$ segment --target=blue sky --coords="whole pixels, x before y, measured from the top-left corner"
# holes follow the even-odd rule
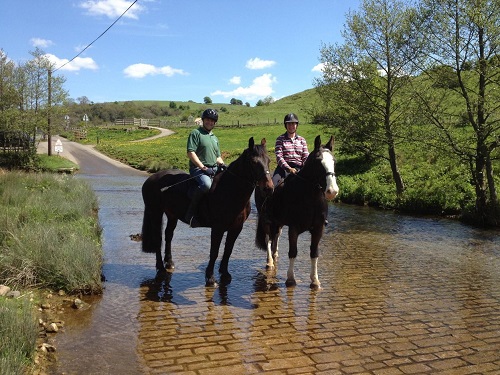
[[[359,0],[258,0],[248,1],[226,0],[205,1],[197,0],[138,0],[110,29],[73,61],[56,71],[55,75],[63,75],[66,79],[65,88],[73,100],[83,96],[96,103],[132,100],[166,100],[203,102],[204,97],[209,96],[214,103],[228,103],[232,97],[253,104],[268,96],[278,99],[313,87],[313,79],[321,74],[318,68],[321,44],[342,43],[341,35],[347,11],[358,9]],[[132,0],[0,0],[0,7],[0,47],[13,62],[20,63],[31,58],[30,52],[39,47],[45,52],[58,68],[77,55],[117,20],[124,11],[132,4]]]

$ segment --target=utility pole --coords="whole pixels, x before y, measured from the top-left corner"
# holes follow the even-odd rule
[[[48,70],[48,112],[47,110],[48,116],[47,123],[48,149],[48,156],[52,156],[51,136],[51,105],[52,89],[51,82],[52,72],[50,67]]]

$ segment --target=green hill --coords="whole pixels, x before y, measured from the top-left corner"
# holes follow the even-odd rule
[[[320,102],[316,89],[311,89],[279,99],[270,104],[251,107],[244,105],[233,105],[229,103],[214,103],[208,104],[191,101],[156,101],[152,100],[83,104],[75,104],[68,106],[69,116],[73,119],[81,119],[86,112],[94,125],[105,123],[110,123],[119,118],[133,118],[158,119],[173,122],[186,121],[190,118],[199,118],[205,108],[215,108],[220,114],[219,125],[245,125],[250,124],[255,125],[264,124],[281,123],[286,114],[292,112],[297,113],[302,124],[310,122],[313,113],[315,113]]]

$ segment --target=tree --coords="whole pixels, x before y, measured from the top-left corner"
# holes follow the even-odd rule
[[[272,96],[268,96],[263,99],[264,106],[265,105],[269,105],[274,103],[275,101],[273,97]]]
[[[230,104],[233,105],[243,105],[243,104],[242,100],[237,99],[233,98],[230,100]]]
[[[459,161],[468,165],[472,182],[475,188],[475,216],[483,225],[495,220],[494,210],[498,208],[498,198],[495,185],[493,161],[499,159],[500,137],[500,62],[498,57],[500,53],[500,2],[491,0],[470,1],[466,0],[423,0],[420,13],[425,23],[422,36],[425,40],[427,63],[432,69],[426,69],[421,89],[417,93],[420,100],[420,111],[434,127],[433,132],[436,141],[445,146]],[[441,73],[446,71],[450,83],[450,72],[454,75],[453,84],[436,91],[426,89],[447,78]],[[450,96],[455,103],[461,103],[459,108],[450,105]],[[464,134],[463,128],[464,123],[471,131]]]
[[[212,99],[210,97],[206,96],[204,98],[204,103],[207,104],[212,104]]]
[[[0,129],[5,129],[15,122],[19,101],[19,97],[15,85],[15,64],[7,58],[7,54],[0,48]]]
[[[53,76],[54,66],[41,49],[37,48],[29,53],[34,57],[19,69],[22,77],[19,82],[20,83],[19,90],[22,101],[20,110],[24,116],[24,120],[32,128],[34,134],[35,129],[43,129],[48,135],[48,140],[50,144],[52,131],[51,118],[62,118],[62,105],[68,96],[68,92],[64,90],[63,85],[66,79],[61,76]],[[49,146],[47,154],[51,155],[51,149]]]
[[[414,62],[418,55],[414,39],[413,22],[414,12],[407,2],[396,0],[362,0],[359,12],[350,12],[347,16],[346,27],[342,33],[345,41],[342,45],[324,45],[321,50],[321,61],[324,67],[322,77],[316,80],[315,84],[329,113],[327,117],[335,121],[340,130],[340,136],[346,147],[363,153],[370,158],[379,158],[389,161],[398,197],[402,194],[405,188],[398,164],[397,150],[398,140],[402,139],[409,114],[405,92],[415,68]]]
[[[83,97],[79,97],[75,100],[79,103],[77,104],[84,105],[89,105],[91,103],[87,96],[81,96]]]

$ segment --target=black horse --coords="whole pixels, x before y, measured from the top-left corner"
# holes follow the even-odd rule
[[[273,192],[273,185],[269,171],[270,160],[265,145],[265,138],[260,145],[254,145],[254,139],[250,137],[247,149],[222,172],[215,177],[210,190],[200,203],[198,216],[202,225],[211,228],[211,235],[210,258],[205,275],[206,286],[215,286],[214,269],[223,235],[227,231],[224,253],[219,269],[221,276],[221,283],[228,285],[231,281],[231,276],[228,270],[228,263],[236,240],[239,235],[250,212],[250,198],[254,189],[259,190],[261,195],[267,196]],[[179,219],[183,221],[190,202],[188,191],[191,186],[196,183],[187,172],[172,169],[160,171],[148,177],[142,187],[142,194],[145,206],[142,230],[142,251],[149,253],[156,253],[156,269],[160,275],[167,271],[173,271],[174,263],[172,259],[171,244],[174,232]],[[167,215],[167,222],[165,232],[165,256],[163,261],[161,252],[163,215]]]
[[[334,140],[332,136],[326,146],[321,146],[321,139],[318,135],[315,140],[314,149],[308,157],[302,169],[295,175],[290,175],[275,187],[272,197],[265,197],[259,191],[255,191],[255,201],[259,214],[255,242],[257,247],[267,251],[267,268],[272,270],[278,255],[278,242],[283,226],[289,226],[289,267],[287,273],[286,287],[296,285],[294,273],[294,262],[298,252],[297,247],[298,236],[308,230],[311,234],[310,256],[311,260],[311,288],[320,288],[317,270],[317,264],[319,253],[318,245],[322,237],[328,212],[328,200],[335,198],[339,190],[336,182],[335,171],[335,159],[332,153]]]

